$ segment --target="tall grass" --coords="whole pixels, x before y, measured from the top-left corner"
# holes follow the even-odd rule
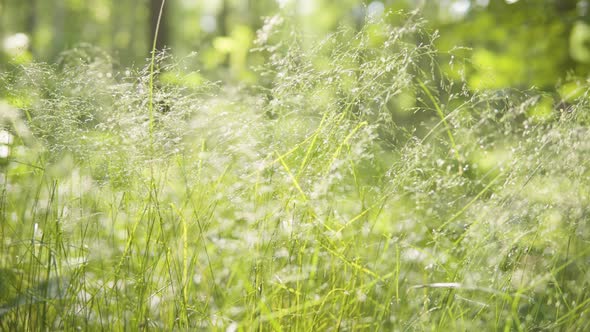
[[[588,98],[586,89],[567,111],[536,112],[548,97],[537,91],[469,91],[463,83],[446,79],[439,64],[452,56],[435,51],[431,34],[416,15],[409,15],[396,27],[373,19],[360,31],[343,29],[310,46],[305,35],[297,34],[288,18],[273,16],[259,33],[256,47],[270,62],[258,70],[260,85],[240,87],[208,82],[196,86],[182,83],[191,74],[185,63],[163,56],[141,69],[116,70],[108,56],[88,45],[65,53],[58,65],[32,64],[2,75],[7,101],[0,105],[3,131],[12,138],[9,155],[2,158],[0,208],[0,326],[7,330],[145,330],[149,329],[260,330],[584,330],[588,328],[588,249],[589,163]],[[154,67],[168,73],[156,79]]]

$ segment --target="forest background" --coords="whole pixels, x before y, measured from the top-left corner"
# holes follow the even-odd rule
[[[472,88],[535,87],[549,91],[570,74],[585,77],[590,67],[588,2],[581,0],[500,1],[480,0],[406,1],[343,1],[311,0],[285,1],[212,0],[208,1],[167,1],[158,38],[158,50],[167,47],[174,56],[183,57],[193,52],[198,53],[193,63],[203,76],[250,82],[258,79],[249,69],[266,60],[263,56],[249,52],[258,30],[262,27],[265,18],[281,10],[292,15],[305,36],[304,42],[311,44],[344,25],[361,29],[367,14],[376,15],[389,11],[421,9],[421,13],[428,21],[428,28],[439,35],[435,42],[441,52],[457,51],[462,46],[470,52],[459,54],[470,63],[465,75]],[[162,0],[83,1],[78,0],[41,1],[34,0],[3,0],[0,4],[0,35],[5,40],[4,51],[10,53],[10,47],[18,47],[18,40],[9,38],[23,32],[27,38],[27,53],[18,61],[56,61],[62,52],[84,43],[99,47],[112,56],[118,66],[141,65],[149,55]],[[230,75],[216,69],[230,66]],[[1,60],[4,65],[10,58],[5,54]]]

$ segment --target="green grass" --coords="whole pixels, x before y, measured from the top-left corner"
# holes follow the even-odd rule
[[[474,92],[440,74],[438,63],[450,55],[437,53],[419,19],[411,17],[399,28],[376,22],[359,32],[343,30],[311,46],[290,29],[289,20],[274,18],[259,36],[256,48],[270,60],[258,73],[260,85],[239,87],[212,82],[184,85],[181,77],[192,75],[186,62],[162,58],[139,70],[117,70],[105,54],[87,46],[65,53],[58,65],[29,64],[2,75],[5,100],[0,106],[1,125],[12,138],[9,156],[0,159],[0,327],[5,330],[208,330],[233,331],[266,330],[307,331],[338,330],[400,331],[547,330],[583,331],[589,328],[588,259],[590,188],[588,92],[582,94],[568,111],[538,118],[529,111],[541,101],[542,92],[494,91]],[[178,80],[154,80],[155,63],[169,78],[178,73]]]

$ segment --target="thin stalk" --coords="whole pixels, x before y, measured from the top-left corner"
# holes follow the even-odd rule
[[[462,174],[462,169],[461,160],[456,145],[455,140],[450,127],[442,110],[439,104],[434,97],[426,85],[419,79],[419,84],[422,89],[426,94],[433,104],[435,108],[437,113],[445,127],[455,158],[459,164],[459,173]]]
[[[150,148],[151,152],[153,152],[153,142],[154,120],[154,109],[153,105],[154,89],[155,65],[156,59],[156,52],[158,36],[159,31],[162,18],[163,11],[166,1],[167,0],[163,0],[160,7],[157,22],[152,45],[151,54],[149,76],[149,97],[148,101],[149,121],[149,126]]]

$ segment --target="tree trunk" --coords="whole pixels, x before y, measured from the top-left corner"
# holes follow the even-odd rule
[[[228,36],[227,21],[227,19],[229,15],[229,6],[227,2],[227,0],[223,0],[222,2],[221,9],[218,15],[219,29],[219,34],[222,36]]]
[[[56,58],[65,48],[65,26],[64,22],[66,18],[66,6],[63,0],[55,1],[53,9],[53,35],[54,39],[52,44],[50,53],[52,58]]]
[[[34,44],[36,32],[37,22],[37,15],[36,0],[28,0],[28,11],[26,21],[26,32],[30,39],[29,48],[32,54],[35,55],[35,51]]]

